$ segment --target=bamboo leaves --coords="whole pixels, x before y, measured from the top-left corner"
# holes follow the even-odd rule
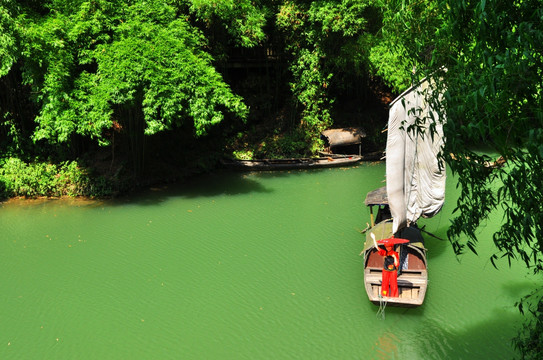
[[[128,108],[142,112],[145,130],[148,135],[178,127],[188,120],[193,121],[197,135],[204,134],[209,127],[223,120],[225,111],[244,118],[248,110],[240,98],[234,94],[213,67],[211,56],[205,51],[206,41],[201,32],[187,22],[185,17],[179,16],[179,8],[162,1],[135,1],[128,5],[123,1],[80,1],[73,4],[74,8],[61,6],[66,2],[54,2],[50,5],[53,10],[45,17],[25,20],[26,81],[34,85],[41,110],[37,119],[38,127],[33,139],[65,143],[75,133],[97,139],[100,144],[108,144],[104,131],[111,128],[114,112],[121,114]]]
[[[11,9],[14,5],[10,0],[0,4],[0,77],[6,75],[11,68],[12,65],[16,60],[17,31],[16,26]]]

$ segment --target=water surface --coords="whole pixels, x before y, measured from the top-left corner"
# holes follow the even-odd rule
[[[225,172],[202,176],[182,185],[157,188],[118,201],[53,200],[43,201],[11,201],[2,206],[0,220],[0,269],[3,277],[0,283],[0,359],[450,359],[513,358],[511,339],[523,322],[513,303],[531,290],[536,282],[519,263],[509,269],[505,261],[496,271],[488,260],[493,250],[490,237],[494,224],[490,221],[482,231],[478,257],[470,253],[457,260],[447,242],[427,237],[430,284],[424,305],[416,309],[385,308],[385,318],[377,317],[378,307],[368,302],[364,289],[361,256],[363,237],[360,232],[369,220],[369,212],[362,203],[367,192],[384,185],[384,163],[364,163],[356,167],[308,171],[245,173]],[[422,222],[431,233],[444,238],[455,201],[454,181],[449,179],[446,204],[439,216]]]

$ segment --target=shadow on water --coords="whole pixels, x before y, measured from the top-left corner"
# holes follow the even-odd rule
[[[522,296],[528,295],[530,292],[530,290],[534,290],[540,286],[535,280],[533,281],[523,280],[525,281],[510,282],[502,285],[502,291],[509,295],[513,298],[518,298],[519,301]]]
[[[448,240],[442,238],[438,239],[432,237],[425,234],[423,234],[425,241],[425,246],[428,251],[429,262],[433,259],[437,259],[439,257],[443,254],[449,253],[452,249],[451,250],[451,245]]]
[[[449,359],[453,358],[470,359],[510,359],[516,357],[512,345],[512,339],[516,334],[521,325],[520,315],[513,313],[505,313],[502,311],[496,310],[492,318],[464,328],[460,330],[448,330],[449,324],[440,324],[439,322],[431,320],[424,322],[420,331],[421,339],[420,345],[417,350],[420,352],[420,358],[431,359]],[[504,332],[504,329],[510,330]]]
[[[395,309],[386,307],[387,317],[373,334],[374,338],[372,352],[374,356],[368,356],[369,359],[489,359],[511,359],[516,357],[512,344],[512,339],[518,332],[522,324],[522,317],[513,311],[506,312],[501,309],[495,309],[492,318],[477,322],[467,327],[450,322],[444,323],[437,319],[431,319],[426,316],[422,316],[422,308],[414,309]],[[408,325],[409,331],[401,324],[406,321],[420,323],[414,328]],[[394,321],[393,327],[389,326],[391,321]],[[412,331],[416,336],[412,336]]]
[[[160,186],[151,187],[134,194],[130,194],[124,197],[114,199],[107,201],[107,205],[123,205],[129,203],[141,205],[157,205],[172,198],[181,197],[187,198],[206,197],[210,197],[222,195],[239,195],[253,193],[272,193],[273,189],[268,188],[262,185],[263,184],[253,177],[249,177],[246,173],[226,172],[220,171],[215,173],[200,175],[180,183],[173,183]]]
[[[133,204],[153,206],[173,198],[180,197],[188,198],[209,197],[224,195],[244,195],[252,193],[273,193],[274,189],[265,186],[258,180],[263,179],[284,178],[304,175],[310,172],[316,174],[339,168],[324,168],[322,169],[305,169],[262,171],[241,171],[221,169],[211,173],[197,175],[183,181],[148,187],[116,198],[91,200],[83,198],[47,198],[32,200],[26,199],[22,202],[17,199],[11,199],[9,204],[17,204],[27,206],[45,205],[53,201],[72,206],[86,207],[118,206]],[[348,167],[354,168],[360,165]]]
[[[180,183],[174,183],[145,189],[135,194],[131,194],[127,196],[106,201],[107,205],[111,206],[128,204],[148,205],[150,206],[155,205],[176,197],[192,198],[203,197],[210,197],[224,195],[241,195],[253,193],[272,193],[274,189],[263,186],[259,179],[281,178],[297,176],[300,176],[308,172],[319,173],[332,170],[330,169],[311,169],[307,170],[301,169],[302,170],[258,171],[246,171],[218,170],[215,172],[196,176]]]

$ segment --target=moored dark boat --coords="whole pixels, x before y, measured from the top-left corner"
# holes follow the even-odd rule
[[[277,159],[245,160],[237,160],[233,159],[223,160],[222,163],[225,167],[243,170],[286,170],[293,169],[320,168],[346,166],[360,162],[362,158],[356,155],[347,155],[343,156],[337,156],[309,158]]]

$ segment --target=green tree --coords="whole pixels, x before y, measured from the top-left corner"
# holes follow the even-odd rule
[[[444,95],[441,110],[448,120],[444,128],[446,140],[443,156],[456,176],[461,190],[453,220],[448,233],[455,252],[460,255],[467,247],[476,253],[477,230],[497,209],[503,212],[503,218],[492,239],[498,252],[490,258],[495,266],[497,258],[504,257],[511,261],[519,259],[536,274],[541,274],[543,266],[543,179],[540,175],[543,171],[543,105],[542,101],[543,63],[543,6],[540,0],[477,0],[455,1],[439,0],[428,6],[437,15],[423,23],[424,31],[409,27],[407,38],[418,37],[416,41],[402,42],[403,49],[421,65],[418,69],[421,74],[433,77]],[[529,331],[517,339],[516,344],[524,358],[540,358],[543,353],[543,341],[541,334],[543,308],[541,293],[532,300],[531,312],[535,315]],[[416,1],[398,2],[398,6],[403,6],[404,11],[393,24],[395,31],[420,14]],[[495,154],[505,160],[504,166],[498,166],[488,154]],[[484,149],[479,148],[478,144],[484,144]]]
[[[220,1],[210,0],[188,0],[190,13],[196,18],[203,27],[211,31],[226,32],[235,45],[245,47],[254,47],[261,44],[266,39],[265,26],[272,13],[273,0],[267,1],[235,0],[224,0]]]
[[[101,145],[108,145],[117,131],[128,134],[136,167],[141,167],[145,139],[160,132],[184,129],[186,124],[193,123],[194,135],[201,136],[225,117],[245,119],[249,111],[240,96],[234,93],[219,72],[233,49],[241,47],[264,48],[282,43],[286,48],[291,94],[282,93],[286,99],[291,97],[299,118],[298,139],[306,144],[318,139],[321,130],[331,125],[335,96],[357,89],[373,76],[371,72],[384,75],[393,86],[404,86],[409,82],[397,75],[406,73],[391,66],[380,66],[392,59],[382,46],[382,35],[378,33],[385,4],[380,1],[324,0],[315,2],[264,0],[259,1],[169,0],[165,1],[87,0],[27,0],[16,2],[5,0],[0,24],[5,30],[2,44],[3,72],[22,73],[21,83],[36,108],[35,127],[32,138],[35,142],[65,148],[89,139]],[[406,57],[396,57],[396,61],[403,62]]]
[[[369,50],[374,43],[374,22],[380,22],[380,9],[369,1],[354,1],[350,0],[336,1],[289,1],[280,4],[276,17],[276,23],[286,40],[287,51],[291,57],[289,62],[293,78],[290,84],[295,101],[301,108],[301,123],[310,134],[317,135],[332,124],[331,110],[334,100],[330,92],[330,88],[340,88],[346,85],[342,82],[351,76],[346,82],[353,81],[353,74],[368,73],[369,60],[368,58]],[[341,74],[351,74],[346,77]]]
[[[447,88],[447,115],[452,120],[445,130],[447,135],[446,157],[459,179],[462,191],[457,207],[457,215],[449,231],[455,250],[460,253],[465,245],[473,249],[477,241],[476,228],[498,208],[504,212],[502,224],[494,233],[493,240],[499,252],[491,258],[493,262],[499,257],[522,260],[535,274],[543,272],[543,179],[540,174],[543,170],[543,105],[542,101],[543,41],[543,8],[540,1],[497,1],[469,1],[463,6],[451,3],[447,9],[448,21],[442,33],[455,42],[446,57],[443,42],[436,50],[436,59],[449,70],[444,76]],[[534,310],[535,320],[532,333],[516,342],[525,358],[540,358],[543,353],[543,340],[537,330],[542,324],[542,302],[540,294]],[[490,158],[473,150],[470,145],[482,140],[494,152],[507,160],[504,167],[489,171],[480,165]],[[466,235],[467,241],[461,241],[461,234]]]
[[[246,118],[247,109],[240,96],[234,94],[215,69],[202,32],[189,21],[190,14],[186,6],[176,1],[106,1],[102,0],[78,1],[51,0],[38,6],[31,2],[23,3],[15,15],[20,35],[21,61],[23,65],[23,81],[32,87],[35,101],[39,108],[33,140],[51,143],[69,144],[77,136],[94,139],[104,146],[111,140],[105,133],[116,123],[129,134],[135,169],[141,168],[143,159],[144,136],[177,128],[190,121],[194,124],[194,135],[204,135],[210,127],[222,121],[226,115]]]
[[[424,73],[426,67],[431,59],[436,33],[443,23],[443,16],[437,1],[385,1],[381,3],[383,24],[378,37],[370,50],[369,60],[373,71],[398,92],[404,91],[414,83],[420,80],[420,74]]]
[[[0,4],[0,77],[5,76],[9,71],[17,58],[17,34],[16,23],[13,17],[12,13],[14,5],[12,1],[8,0],[3,0]]]

